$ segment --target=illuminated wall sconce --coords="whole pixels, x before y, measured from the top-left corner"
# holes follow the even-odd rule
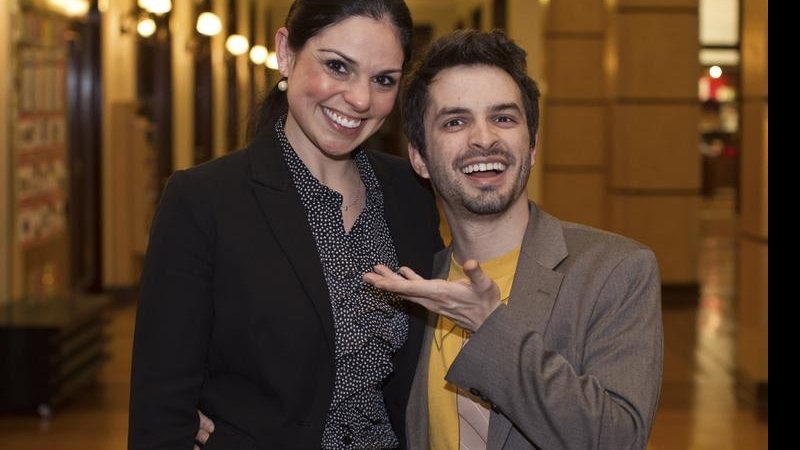
[[[70,17],[81,17],[86,16],[90,7],[89,0],[49,0],[48,2],[53,8]]]
[[[226,49],[232,54],[236,56],[243,55],[248,52],[249,48],[249,43],[248,39],[244,36],[236,34],[232,34],[227,38],[226,43]]]
[[[198,17],[196,25],[196,30],[201,34],[208,36],[214,36],[220,33],[222,29],[222,25],[218,16],[212,12],[203,12]]]
[[[265,46],[261,45],[254,45],[250,50],[249,55],[250,59],[254,64],[258,65],[265,64],[268,58],[268,54],[269,54],[268,50]]]
[[[132,10],[121,15],[120,20],[120,33],[123,34],[133,33],[134,29],[142,38],[149,38],[155,34],[157,30],[157,23],[149,12],[139,11],[135,6]]]
[[[277,55],[275,51],[271,51],[268,55],[265,63],[266,67],[272,70],[279,70]]]
[[[172,10],[172,0],[138,0],[137,3],[139,7],[149,12],[154,14],[161,15],[168,13]]]
[[[156,22],[150,17],[145,15],[140,17],[137,24],[137,32],[140,36],[144,38],[148,38],[156,32],[157,28]]]

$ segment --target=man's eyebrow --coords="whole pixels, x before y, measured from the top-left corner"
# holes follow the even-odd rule
[[[467,114],[471,113],[469,109],[464,107],[443,107],[437,112],[435,116],[438,117],[450,115]]]
[[[522,111],[518,104],[512,102],[510,103],[505,103],[492,106],[490,109],[493,112],[499,112],[503,111],[512,110],[521,113]]]
[[[467,114],[471,114],[471,109],[464,107],[457,106],[455,107],[443,107],[436,113],[435,117],[439,117],[451,115]],[[493,113],[512,110],[521,114],[522,111],[518,104],[513,102],[504,103],[491,106],[489,110]]]

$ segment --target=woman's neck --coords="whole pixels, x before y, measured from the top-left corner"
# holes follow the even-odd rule
[[[339,192],[346,191],[348,186],[360,179],[357,168],[354,163],[351,153],[343,155],[331,155],[327,154],[317,147],[306,135],[293,118],[289,115],[286,120],[284,132],[290,144],[298,156],[314,177],[324,185]]]

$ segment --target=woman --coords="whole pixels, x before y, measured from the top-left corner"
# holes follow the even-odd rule
[[[417,183],[406,163],[398,158],[364,152],[359,146],[378,129],[392,109],[410,49],[411,18],[403,0],[296,0],[275,39],[282,79],[265,102],[253,140],[246,149],[189,170],[176,172],[170,179],[154,219],[143,275],[134,341],[129,448],[191,448],[198,425],[198,408],[216,423],[205,449],[274,448],[395,448],[404,446],[404,411],[422,334],[422,324],[398,298],[364,285],[360,276],[379,262],[396,268],[405,264],[429,276],[432,253],[442,246],[437,231],[438,219],[430,194]]]

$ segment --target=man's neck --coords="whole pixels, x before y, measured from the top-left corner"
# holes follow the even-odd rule
[[[469,259],[475,259],[479,262],[485,262],[503,255],[520,246],[523,239],[530,215],[528,200],[523,196],[514,202],[510,208],[503,212],[495,215],[480,215],[463,211],[456,214],[445,204],[444,209],[452,235],[455,260],[462,264]]]

